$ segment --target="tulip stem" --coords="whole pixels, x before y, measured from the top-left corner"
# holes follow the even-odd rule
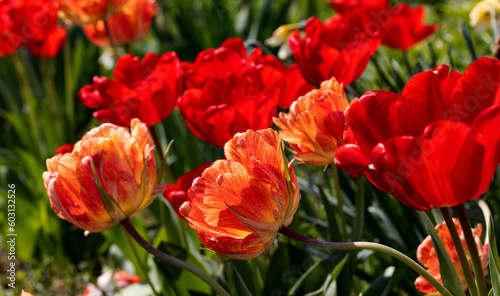
[[[335,193],[337,200],[337,206],[340,218],[342,233],[343,242],[347,240],[347,238],[346,217],[343,208],[343,202],[341,192],[339,177],[339,174],[337,166],[332,162],[331,165],[332,175],[333,173],[334,187]]]
[[[469,251],[472,261],[473,269],[475,277],[479,292],[479,295],[484,296],[488,295],[483,268],[481,262],[478,251],[468,218],[463,203],[454,207],[455,212],[456,212],[460,222]]]
[[[132,250],[134,256],[145,278],[152,290],[154,295],[157,296],[159,296],[158,292],[156,290],[153,285],[145,268],[139,256],[131,238],[129,237],[132,236],[128,233],[126,233],[127,240]]]
[[[448,208],[440,208],[441,212],[443,216],[449,231],[454,244],[465,276],[469,291],[472,296],[478,295],[478,292],[476,283],[468,262],[467,256],[464,249],[460,238],[457,230],[454,223],[450,212]]]
[[[106,32],[108,36],[111,48],[113,52],[113,56],[115,59],[115,61],[119,58],[115,43],[114,38],[112,35],[112,31],[111,31],[108,23],[106,18],[104,18],[103,20],[102,18],[105,28]]]
[[[172,172],[169,166],[165,157],[165,152],[162,147],[161,141],[155,126],[150,126],[149,129],[150,133],[152,136],[155,145],[157,149],[155,150],[159,151],[159,155],[161,160],[160,170],[159,173],[158,182],[161,183],[161,180],[164,172],[166,175],[167,183],[171,183],[171,184],[175,183]],[[170,147],[167,147],[168,151]]]
[[[230,296],[230,294],[223,289],[217,282],[205,273],[196,267],[184,261],[164,253],[155,248],[149,243],[138,233],[133,225],[130,220],[130,218],[127,218],[121,222],[122,225],[125,229],[136,241],[140,245],[147,251],[153,255],[158,259],[166,263],[184,270],[190,272],[198,277],[210,286],[217,293],[223,296]]]
[[[37,148],[37,153],[39,157],[43,159],[46,155],[46,147],[43,143],[39,128],[39,124],[37,122],[37,117],[36,113],[37,107],[37,101],[34,97],[30,81],[30,78],[27,72],[27,68],[25,63],[19,52],[11,56],[11,60],[15,70],[16,77],[18,80],[19,85],[22,99],[24,104],[24,108],[27,108],[29,129],[31,131],[35,145],[33,146]]]
[[[443,285],[418,263],[402,253],[392,248],[381,244],[370,242],[346,242],[342,243],[321,241],[301,235],[283,226],[279,231],[280,233],[293,239],[307,244],[313,246],[326,249],[349,251],[350,250],[358,250],[367,249],[377,251],[391,256],[399,260],[415,271],[424,278],[444,296],[453,296]]]
[[[71,61],[72,63],[71,48],[71,43],[70,38],[67,38],[64,46],[63,53],[64,78],[64,84],[65,90],[64,88],[65,98],[65,107],[66,117],[68,121],[69,125],[69,130],[71,134],[74,133],[75,125],[76,127],[75,120],[75,110],[74,106],[75,106],[73,94],[73,79],[72,68]]]

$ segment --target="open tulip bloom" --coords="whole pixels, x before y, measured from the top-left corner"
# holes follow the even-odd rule
[[[481,58],[471,64],[462,75],[446,66],[440,66],[416,75],[407,83],[401,95],[387,91],[369,91],[358,100],[353,102],[346,112],[347,126],[344,139],[350,139],[349,143],[339,148],[335,155],[335,164],[355,178],[363,173],[375,186],[392,195],[410,208],[421,210],[455,206],[478,197],[486,191],[500,161],[500,134],[498,129],[500,125],[500,61],[489,58]]]

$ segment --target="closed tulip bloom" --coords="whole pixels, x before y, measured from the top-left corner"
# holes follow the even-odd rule
[[[142,40],[147,34],[151,25],[152,19],[157,11],[157,5],[155,0],[128,0],[128,1],[120,12],[107,20],[108,26],[113,38],[114,44],[117,46],[129,44],[136,41]],[[83,29],[89,40],[95,44],[102,47],[111,47],[111,43],[103,20],[100,20],[92,24],[84,26]]]
[[[357,0],[332,0],[328,2],[338,13],[326,21],[328,23],[334,23],[343,24],[351,30],[351,34],[356,34],[361,32],[368,36],[374,36],[378,33],[382,39],[382,44],[397,49],[408,50],[421,41],[433,34],[440,27],[437,24],[429,25],[424,24],[425,10],[425,6],[420,6],[412,7],[405,3],[399,3],[393,8],[388,0],[377,0],[373,1]]]
[[[298,183],[291,163],[286,163],[281,147],[282,143],[277,132],[271,129],[256,131],[249,130],[244,133],[238,133],[224,147],[226,160],[218,160],[210,167],[204,171],[201,177],[195,179],[189,192],[189,200],[181,206],[180,212],[186,219],[191,227],[198,232],[199,239],[206,247],[228,257],[240,259],[253,258],[265,252],[273,242],[277,235],[279,229],[290,224],[297,209],[300,198]]]
[[[148,52],[142,60],[130,54],[120,57],[113,72],[114,80],[104,77],[94,77],[94,83],[83,87],[78,93],[79,99],[86,107],[99,110],[92,115],[102,123],[109,122],[118,125],[128,127],[132,118],[138,118],[149,127],[167,118],[173,109],[182,90],[182,71],[178,57],[174,52],[167,52],[160,56]]]
[[[104,124],[85,134],[80,141],[76,143],[71,153],[59,154],[47,160],[47,171],[42,174],[52,208],[58,216],[84,230],[91,232],[101,232],[114,226],[127,217],[131,217],[151,203],[155,197],[163,192],[163,188],[156,184],[156,169],[153,143],[146,125],[135,118],[131,124],[131,131],[112,124]]]
[[[290,47],[295,61],[298,65],[302,74],[308,83],[317,86],[325,80],[335,77],[338,81],[344,85],[348,85],[360,77],[369,62],[370,58],[377,49],[380,44],[381,40],[378,35],[371,37],[360,33],[352,32],[350,28],[340,23],[331,23],[323,24],[319,19],[312,17],[307,22],[305,28],[305,38],[303,39],[297,29],[289,38]]]
[[[288,113],[280,113],[278,118],[274,118],[275,125],[280,129],[279,133],[281,138],[289,143],[291,149],[297,153],[293,156],[300,161],[314,165],[321,166],[327,165],[333,162],[336,149],[344,143],[343,137],[344,123],[344,111],[350,105],[344,91],[342,85],[333,78],[322,83],[320,89],[313,90],[293,102]]]
[[[439,262],[430,234],[419,246],[417,250],[417,259],[427,270],[432,275],[442,283]],[[454,244],[446,224],[443,222],[435,227],[436,230],[445,247],[456,270],[464,290],[467,290],[467,282]],[[482,225],[478,224],[475,229],[471,229],[474,237],[485,276],[488,272],[488,253],[489,245],[484,245],[481,241]],[[415,281],[415,287],[421,292],[429,295],[438,291],[426,280],[420,275]],[[453,218],[453,221],[462,242],[462,244],[468,259],[470,256],[460,223],[457,219]],[[469,264],[472,268],[472,264],[469,259]]]
[[[347,144],[338,149],[335,156],[335,164],[356,178],[363,173],[375,185],[382,190],[394,196],[408,207],[419,210],[455,206],[478,197],[486,191],[500,161],[500,134],[498,130],[500,123],[500,61],[489,58],[481,58],[471,64],[462,75],[446,66],[439,66],[416,75],[407,83],[401,94],[384,91],[369,91],[357,101],[352,102],[346,112],[347,128],[344,135],[351,137]]]
[[[128,0],[56,0],[58,7],[60,17],[67,22],[80,26],[96,22],[99,20],[106,19],[114,15],[119,12]]]

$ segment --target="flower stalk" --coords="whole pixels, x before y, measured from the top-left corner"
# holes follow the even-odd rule
[[[217,282],[205,273],[196,267],[186,262],[179,259],[166,254],[162,252],[155,248],[142,237],[137,231],[131,222],[129,218],[124,219],[120,222],[124,228],[134,239],[138,243],[147,251],[163,262],[182,269],[192,273],[197,276],[210,286],[214,291],[220,295],[225,296],[230,296],[230,294],[223,289]]]
[[[278,231],[282,234],[290,238],[312,246],[326,249],[346,251],[367,249],[380,252],[391,256],[399,260],[423,277],[436,288],[441,295],[446,296],[453,296],[443,285],[418,263],[402,253],[392,248],[381,244],[370,242],[348,242],[342,243],[321,241],[301,235],[284,226]]]
[[[484,296],[488,295],[483,268],[481,262],[478,251],[468,218],[463,204],[454,207],[455,212],[456,212],[463,230],[464,236],[468,247],[472,262],[473,268],[478,290],[480,296]]]
[[[456,249],[464,274],[465,278],[467,282],[468,288],[471,295],[480,295],[478,291],[476,283],[468,262],[467,256],[464,249],[458,233],[452,219],[451,214],[448,208],[440,208],[441,212],[443,216],[449,231]]]

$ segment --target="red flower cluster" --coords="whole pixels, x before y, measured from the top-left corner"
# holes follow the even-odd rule
[[[376,51],[381,41],[377,33],[372,36],[368,36],[360,32],[353,32],[347,25],[337,22],[332,22],[324,24],[316,18],[312,17],[307,22],[305,28],[306,39],[303,39],[297,29],[289,38],[290,47],[294,58],[306,80],[312,85],[319,86],[321,82],[328,80],[332,77],[344,85],[348,85],[357,79],[362,74],[368,63],[372,54]]]
[[[191,131],[201,139],[214,145],[221,147],[237,133],[250,129],[258,130],[272,126],[272,118],[276,113],[276,108],[287,108],[295,99],[309,91],[312,87],[303,79],[296,66],[287,68],[275,57],[262,54],[262,49],[256,48],[248,58],[247,51],[242,40],[238,38],[226,40],[219,49],[208,49],[201,52],[197,57],[194,63],[184,63],[186,91],[177,106]]]
[[[31,0],[7,0],[5,1],[0,1],[0,57],[14,53],[23,46],[26,46],[32,55],[36,57],[47,57],[51,58],[57,55],[64,43],[67,33],[65,28],[58,25],[59,20],[57,14],[57,10],[52,0],[43,0],[39,1]]]
[[[119,58],[113,73],[115,80],[104,77],[94,77],[94,83],[83,87],[78,94],[79,98],[84,105],[93,109],[101,109],[92,114],[102,123],[108,122],[123,126],[130,126],[130,121],[134,118],[138,118],[147,125],[151,126],[165,119],[175,107],[176,102],[182,91],[182,71],[179,59],[174,52],[166,52],[161,57],[149,52],[142,60],[129,54]]]
[[[370,91],[352,103],[346,112],[347,128],[343,138],[350,143],[339,148],[335,155],[335,163],[354,177],[364,173],[367,178],[380,189],[395,196],[399,200],[409,207],[420,210],[428,210],[433,208],[454,206],[478,197],[487,190],[500,160],[500,134],[498,130],[500,123],[500,61],[489,58],[481,58],[469,65],[463,76],[443,65],[416,75],[406,84],[401,95],[387,91]]]
[[[432,34],[440,27],[436,24],[430,25],[425,25],[423,21],[425,13],[425,6],[418,6],[412,9],[407,3],[400,3],[393,7],[390,6],[389,0],[332,0],[328,2],[338,13],[326,21],[329,23],[343,24],[354,34],[363,33],[369,36],[374,36],[378,32],[382,39],[382,44],[396,49],[407,50]]]

